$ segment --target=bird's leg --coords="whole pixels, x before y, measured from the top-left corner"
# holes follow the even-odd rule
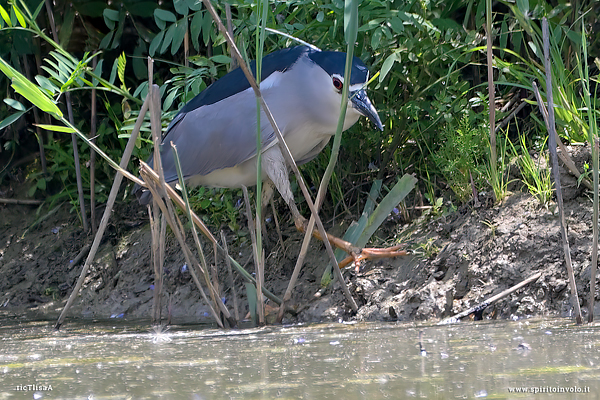
[[[265,219],[266,213],[267,208],[273,196],[274,191],[274,187],[273,183],[269,180],[265,180],[263,183],[261,197],[261,213],[263,220],[261,224],[263,241],[263,245],[266,247],[270,247],[270,244],[267,232]]]
[[[287,167],[283,161],[283,157],[279,151],[269,151],[270,149],[263,154],[263,170],[278,190],[291,210],[296,227],[299,231],[305,232],[307,228],[308,222],[300,213],[296,206],[294,198],[291,191],[289,180]],[[361,249],[342,239],[327,233],[324,239],[317,229],[313,229],[312,236],[322,241],[327,240],[334,246],[341,249],[346,252],[350,256],[338,264],[341,268],[353,262],[357,265],[363,260],[381,258],[394,257],[409,254],[405,251],[401,250],[399,245],[384,249],[365,248]]]

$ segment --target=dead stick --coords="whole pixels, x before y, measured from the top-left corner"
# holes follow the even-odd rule
[[[74,259],[70,261],[70,265],[74,266],[77,265],[89,250],[90,249],[90,245],[88,244],[83,247]]]
[[[96,225],[95,198],[95,174],[96,152],[92,149],[90,149],[90,168],[89,166],[90,174],[90,209],[91,215],[90,215],[92,234],[95,235],[97,230]],[[97,110],[96,103],[97,105],[96,87],[94,86],[91,92],[91,106],[90,139],[94,143],[97,130]],[[92,68],[95,72],[97,65],[97,57],[94,57],[92,64]]]
[[[41,200],[25,199],[14,199],[0,198],[0,203],[7,204],[28,205],[38,205],[43,203],[43,201]]]
[[[459,322],[459,318],[460,319],[476,312],[482,311],[490,305],[499,300],[514,292],[524,286],[530,283],[535,281],[541,277],[542,272],[537,273],[514,286],[495,295],[481,303],[466,310],[453,316],[440,321],[437,325],[442,325]]]
[[[250,204],[248,191],[246,186],[242,185],[247,216],[253,252],[256,273],[257,311],[259,321],[259,325],[264,325],[265,322],[264,317],[264,305],[262,293],[262,283],[260,267],[262,260],[259,255],[256,233],[257,227],[252,216],[252,212]]]
[[[123,174],[117,172],[111,189],[104,213],[99,227],[93,242],[92,246],[78,280],[54,328],[59,330],[64,321],[66,314],[78,295],[83,283],[88,270],[95,256],[106,228],[123,178]],[[145,115],[149,107],[149,97],[147,96],[145,101],[142,106],[137,120],[128,142],[120,163],[121,168],[125,169],[135,146],[136,140]]]
[[[230,260],[228,256],[226,256],[225,259],[229,277],[231,281],[231,288],[233,300],[234,313],[236,321],[240,321],[239,308],[238,306],[237,293],[235,286],[235,279],[232,272],[231,264]],[[225,235],[222,229],[221,232],[221,237],[223,244],[224,249],[226,254],[228,254],[228,249]]]
[[[544,63],[546,75],[546,88],[548,107],[548,126],[550,127],[549,138],[549,147],[554,178],[560,218],[560,226],[565,260],[569,282],[571,289],[571,301],[575,310],[575,316],[577,324],[582,324],[582,319],[578,296],[570,254],[570,250],[566,228],[566,224],[560,180],[560,174],[558,168],[558,161],[556,149],[556,132],[554,110],[552,91],[552,80],[550,58],[548,19],[544,17],[542,23],[544,54]]]
[[[592,223],[593,227],[593,237],[590,278],[590,290],[588,308],[589,312],[588,317],[588,323],[592,323],[594,319],[594,310],[595,296],[596,278],[598,259],[598,194],[595,190],[594,197],[594,202],[593,219]],[[598,186],[598,166],[599,146],[598,137],[594,135],[593,152],[592,151],[593,159],[593,168],[594,177],[593,177],[596,187]]]

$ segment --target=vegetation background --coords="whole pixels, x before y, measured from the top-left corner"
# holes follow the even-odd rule
[[[397,213],[408,220],[420,209],[437,216],[473,199],[473,193],[490,192],[500,202],[507,192],[510,160],[517,160],[525,186],[545,205],[551,198],[552,184],[545,157],[547,132],[531,91],[533,80],[543,81],[544,71],[541,55],[541,17],[548,17],[550,25],[556,113],[560,136],[569,143],[584,143],[592,131],[582,84],[586,78],[593,100],[597,91],[599,37],[599,2],[526,0],[491,2],[491,29],[493,45],[494,131],[498,136],[496,156],[491,156],[486,51],[486,1],[363,1],[359,7],[359,32],[355,52],[378,76],[367,89],[380,114],[386,130],[378,132],[364,119],[343,136],[341,155],[323,211],[328,215],[359,214],[373,179],[382,179],[389,188],[406,172],[419,177],[418,188],[407,201],[413,214],[402,203]],[[224,37],[217,32],[207,11],[195,0],[155,1],[64,1],[16,0],[0,2],[0,57],[8,67],[18,71],[112,159],[118,161],[148,88],[147,56],[155,58],[154,82],[160,85],[164,127],[186,102],[229,70],[232,62]],[[83,223],[90,209],[80,205],[75,171],[80,168],[84,201],[104,202],[115,173],[105,160],[95,158],[87,145],[47,125],[57,125],[51,110],[30,104],[3,68],[0,83],[0,187],[4,198],[16,193],[43,200],[47,209],[68,200]],[[344,51],[343,15],[344,1],[301,1],[276,1],[269,4],[267,26],[327,49]],[[238,231],[238,201],[241,191],[198,189],[193,196],[194,205],[213,226],[228,225],[231,230]],[[223,19],[229,13],[235,39],[247,60],[255,57],[256,4],[250,1],[213,2]],[[149,121],[145,123],[128,170],[136,172],[138,159],[146,159],[151,149]],[[327,150],[303,169],[312,186],[317,187],[330,155]],[[293,40],[270,32],[265,43],[265,53],[296,44]],[[121,200],[129,201],[129,189]]]

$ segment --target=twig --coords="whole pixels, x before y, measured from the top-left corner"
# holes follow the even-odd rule
[[[578,296],[571,259],[568,239],[567,235],[563,201],[560,180],[560,173],[558,167],[558,161],[556,149],[556,133],[553,101],[549,41],[549,31],[547,17],[542,19],[543,42],[544,50],[544,63],[546,75],[546,89],[548,105],[548,124],[550,128],[549,137],[549,147],[552,164],[553,173],[555,180],[556,196],[557,196],[564,253],[567,272],[571,289],[571,301],[575,310],[575,316],[577,324],[582,324],[582,319]]]
[[[152,237],[152,250],[155,279],[153,303],[153,322],[156,324],[160,323],[161,301],[163,268],[161,252],[161,247],[164,251],[164,244],[163,227],[166,235],[166,226],[164,222],[165,214],[163,213],[161,217],[161,221],[163,226],[159,227],[159,221],[160,209],[158,205],[158,198],[153,195],[152,210],[154,225]],[[164,173],[161,162],[159,148],[162,137],[161,114],[160,94],[157,86],[153,84],[153,59],[148,56],[148,94],[150,97],[150,102],[149,106],[150,112],[151,130],[154,146],[154,165],[159,176],[159,187],[164,187]]]
[[[509,122],[513,119],[514,119],[518,112],[522,110],[527,104],[527,102],[523,99],[521,103],[505,118],[496,126],[495,131],[497,132],[507,126]],[[528,100],[532,98],[529,96]]]
[[[117,172],[109,195],[104,213],[96,234],[89,254],[76,284],[54,328],[59,330],[64,321],[66,314],[78,295],[86,276],[88,270],[95,256],[106,228],[121,184],[123,177],[123,173]],[[121,168],[126,168],[135,145],[136,139],[149,106],[149,97],[147,96],[145,101],[142,106],[137,120],[127,144],[120,163]]]
[[[231,284],[232,295],[233,299],[234,313],[236,321],[240,321],[239,309],[238,305],[237,292],[235,286],[235,279],[232,272],[231,263],[229,257],[225,256],[225,260]],[[225,235],[222,229],[221,231],[221,237],[224,249],[227,255],[228,253],[228,249]]]
[[[88,224],[86,211],[85,206],[85,201],[83,191],[82,181],[81,174],[81,169],[78,150],[77,140],[77,136],[73,131],[71,134],[73,150],[73,154],[75,167],[76,177],[80,207],[83,229],[87,234],[88,230]],[[65,92],[65,98],[69,121],[73,125],[75,125],[72,107],[71,97],[69,92]]]
[[[43,203],[43,201],[41,200],[27,199],[14,199],[0,198],[0,203],[7,204],[28,205],[38,205]]]
[[[89,245],[91,244],[88,244],[83,247],[73,260],[70,261],[70,265],[72,266],[76,266],[81,260],[89,250],[91,246]]]
[[[159,250],[159,238],[160,234],[159,232],[160,228],[158,219],[159,211],[158,207],[153,202],[147,206],[148,215],[150,223],[151,239],[151,259],[154,272],[154,290],[153,297],[152,320],[153,324],[160,324],[160,303],[157,279],[158,281],[160,274],[160,270],[159,265],[160,261]]]
[[[281,244],[281,245],[284,255],[286,250],[282,235],[281,229],[280,226],[278,219],[277,212],[275,208],[273,197],[271,195],[270,202],[271,207],[273,214],[273,218],[278,236],[278,239]]]
[[[95,172],[96,152],[92,149],[90,149],[90,201],[91,213],[90,217],[91,221],[92,234],[95,235],[97,229],[96,225],[95,198]],[[97,106],[96,87],[94,86],[91,92],[91,104],[90,141],[95,142],[95,140],[97,129]],[[94,57],[92,63],[93,70],[95,71],[97,64],[97,57]]]
[[[598,137],[594,135],[593,140],[593,162],[594,184],[596,188],[594,192],[593,226],[593,236],[592,251],[590,271],[590,291],[588,309],[588,322],[592,323],[594,319],[594,310],[595,296],[596,278],[598,259],[598,204],[599,200],[598,187],[598,166],[599,148]],[[594,122],[590,119],[590,124]]]
[[[487,64],[488,100],[490,131],[490,168],[492,185],[495,189],[498,182],[496,137],[495,124],[495,86],[493,80],[493,55],[492,50],[493,36],[491,18],[492,20],[492,0],[485,0],[486,6],[486,26]]]
[[[243,191],[250,235],[252,243],[253,253],[255,264],[256,274],[257,310],[257,314],[259,318],[259,324],[262,325],[265,323],[264,316],[264,303],[262,293],[262,288],[263,284],[262,279],[261,266],[263,261],[261,255],[259,254],[256,233],[257,228],[253,220],[248,191],[246,186],[242,185],[242,189]]]
[[[508,289],[503,291],[499,294],[495,295],[481,303],[453,316],[440,321],[437,325],[442,325],[454,323],[458,322],[462,318],[474,313],[482,312],[486,308],[490,305],[499,300],[514,292],[524,286],[530,283],[535,281],[541,277],[542,273],[543,272],[539,272]]]
[[[233,39],[233,29],[231,9],[231,5],[227,2],[226,1],[225,6],[227,25],[227,29],[229,33],[229,34]],[[238,67],[238,64],[236,58],[232,56],[230,65],[229,70],[233,70]],[[230,48],[230,53],[232,53],[232,51]]]

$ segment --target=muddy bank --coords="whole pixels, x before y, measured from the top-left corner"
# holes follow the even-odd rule
[[[516,192],[499,205],[494,205],[482,194],[479,208],[469,204],[446,216],[415,221],[410,225],[400,226],[392,221],[385,223],[375,235],[389,245],[402,239],[415,253],[410,256],[366,263],[358,273],[351,269],[344,272],[348,285],[360,308],[357,314],[350,311],[337,284],[323,291],[320,287],[320,279],[328,261],[323,245],[313,241],[293,299],[298,314],[286,314],[287,322],[305,322],[335,320],[435,320],[464,310],[520,282],[537,272],[542,272],[541,278],[489,307],[483,313],[483,318],[517,318],[529,316],[569,316],[572,310],[560,235],[558,215],[553,204],[544,209],[528,194]],[[62,308],[81,270],[81,263],[74,265],[71,261],[91,238],[83,234],[74,215],[69,213],[69,205],[64,205],[33,228],[29,228],[37,218],[35,207],[18,205],[0,205],[0,313],[55,318]],[[144,209],[134,203],[118,204],[97,257],[87,276],[84,288],[68,316],[76,318],[149,318],[152,307],[153,274],[150,262],[150,232]],[[572,259],[582,307],[586,313],[589,290],[591,239],[591,200],[571,177],[564,175],[565,203]],[[208,310],[192,281],[178,244],[171,234],[167,242],[164,315],[171,314],[174,322],[210,321]],[[293,269],[302,238],[287,220],[282,222],[284,246],[274,245],[267,259],[265,284],[275,294],[282,297]],[[253,272],[250,242],[230,233],[228,237],[231,254],[243,264],[250,260],[246,268]],[[224,296],[231,309],[233,296],[223,261],[219,258],[218,263]],[[235,281],[242,316],[247,312],[244,284],[238,276]],[[350,220],[333,228],[332,233],[339,234],[345,230]],[[273,244],[278,240],[273,226],[268,237]],[[212,249],[206,245],[208,259],[213,260]],[[380,239],[375,245],[385,245]]]

